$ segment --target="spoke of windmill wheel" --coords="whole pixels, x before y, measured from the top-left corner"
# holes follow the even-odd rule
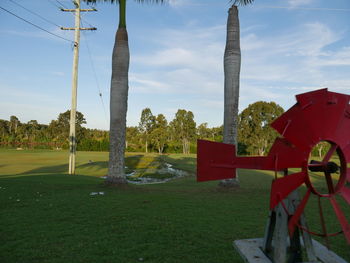
[[[303,212],[308,200],[310,196],[311,191],[312,190],[308,189],[302,201],[301,201],[294,214],[290,219],[288,223],[288,227],[290,236],[293,236],[294,231],[296,226],[298,223],[300,217]]]
[[[332,144],[331,148],[330,148],[325,156],[322,161],[322,162],[325,166],[329,161],[332,156],[337,149],[338,147],[338,145],[334,144]]]
[[[341,191],[341,193],[342,197],[346,200],[349,205],[350,205],[350,189],[345,187],[343,187]]]
[[[325,239],[326,245],[327,248],[330,249],[329,241],[327,233],[325,221],[324,219],[322,206],[321,202],[321,198],[322,197],[318,196],[318,201],[319,211],[321,223],[322,230],[324,239]]]
[[[327,184],[328,190],[330,194],[334,193],[334,187],[332,179],[331,174],[327,172],[325,172],[325,175]]]
[[[307,176],[305,172],[298,172],[300,173],[296,173],[289,175],[273,180],[271,188],[270,203],[270,209],[273,209],[279,202],[287,197],[292,191],[296,189],[305,182],[306,176]]]
[[[345,237],[349,245],[350,245],[350,226],[346,219],[346,218],[339,206],[337,202],[333,196],[331,196],[330,199],[332,205],[336,215],[338,219],[342,229]]]

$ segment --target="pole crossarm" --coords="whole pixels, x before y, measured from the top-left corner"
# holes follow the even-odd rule
[[[98,11],[98,10],[94,8],[92,9],[80,9],[80,12],[87,12]],[[61,11],[66,12],[76,12],[76,9],[68,9],[60,8]]]
[[[79,28],[79,30],[90,30],[93,31],[98,29],[96,27],[93,27],[89,28]],[[74,28],[62,27],[59,29],[64,30],[76,30],[76,28],[72,27]]]

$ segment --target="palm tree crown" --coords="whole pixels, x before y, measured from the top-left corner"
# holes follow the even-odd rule
[[[119,22],[119,28],[126,28],[126,0],[82,0],[85,2],[89,4],[89,3],[93,3],[94,4],[98,2],[104,2],[115,3],[119,3],[120,5],[119,11],[120,15]],[[143,3],[147,2],[152,3],[162,3],[166,1],[167,0],[135,0],[136,2]]]
[[[229,2],[234,2],[233,4],[237,6],[240,5],[245,5],[250,4],[254,2],[254,0],[232,0]]]

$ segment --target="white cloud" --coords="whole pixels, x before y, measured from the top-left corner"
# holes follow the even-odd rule
[[[303,5],[307,5],[315,1],[313,0],[288,0],[288,3],[290,7],[298,7]]]
[[[61,77],[65,76],[65,72],[57,71],[53,71],[55,72],[51,72],[51,74],[57,76]]]
[[[221,25],[209,28],[199,29],[190,27],[183,30],[167,30],[157,33],[157,42],[160,47],[153,52],[146,54],[139,55],[133,54],[133,62],[135,66],[142,69],[142,73],[136,72],[131,73],[131,81],[135,87],[134,91],[141,93],[155,91],[162,93],[179,94],[194,94],[198,93],[203,94],[222,94],[223,80],[223,55],[224,51],[225,31]]]
[[[324,54],[318,58],[317,63],[321,66],[350,66],[350,46],[346,47],[344,47],[339,50],[335,51],[330,51]]]
[[[179,8],[185,6],[198,6],[203,4],[201,3],[200,3],[190,0],[169,0],[169,5],[175,8]]]
[[[326,62],[320,63],[326,56],[333,55],[333,63],[342,59],[342,63],[347,63],[347,57],[343,54],[349,51],[345,48],[333,51],[327,51],[327,47],[336,42],[342,38],[342,33],[334,32],[327,26],[318,22],[316,23],[306,24],[294,29],[293,31],[282,34],[277,34],[273,37],[269,36],[265,37],[260,37],[251,34],[242,37],[242,77],[243,79],[273,81],[284,81],[299,82],[322,81],[322,64],[327,64]],[[252,41],[254,44],[246,49],[243,46]],[[334,55],[340,52],[342,53],[337,56]]]
[[[241,38],[242,57],[240,103],[240,111],[257,100],[275,101],[286,109],[295,103],[294,95],[300,93],[321,88],[328,87],[332,90],[348,90],[350,80],[345,75],[340,83],[334,74],[326,74],[326,67],[332,67],[349,64],[349,47],[328,48],[343,38],[344,34],[333,30],[323,23],[314,22],[296,26],[283,32],[271,34],[265,34],[265,27],[256,28],[254,32],[250,30],[242,31]],[[201,115],[201,119],[205,121],[206,116],[215,115],[209,112],[221,112],[223,105],[223,58],[225,42],[225,26],[219,25],[209,28],[201,29],[189,27],[183,30],[168,30],[160,32],[156,37],[158,45],[156,50],[146,55],[133,54],[133,62],[138,68],[142,68],[142,73],[132,71],[131,78],[131,93],[153,94],[181,96],[181,99],[167,101],[168,107],[182,107]],[[217,121],[218,125],[222,120],[220,115]]]
[[[183,0],[169,0],[169,5],[173,7],[179,7],[184,5],[189,1]]]

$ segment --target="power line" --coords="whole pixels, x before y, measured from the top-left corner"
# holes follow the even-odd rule
[[[1,9],[10,14],[27,23],[41,30],[58,38],[62,39],[71,43],[75,43],[73,41],[58,35],[47,30],[27,20],[21,17],[6,9],[0,6],[0,10]]]
[[[40,18],[48,23],[58,27],[60,27],[60,26],[56,24],[56,23],[49,20],[42,16],[27,8],[16,2],[12,0],[8,0],[11,2],[17,5],[18,6],[19,6],[30,13]]]
[[[67,8],[67,7],[59,1],[57,0],[55,0],[57,3],[61,5],[61,7],[68,9]]]
[[[91,24],[84,19],[83,18],[81,15],[81,21],[85,22],[87,24],[91,27],[93,27]],[[91,8],[97,11],[98,10],[94,7]]]
[[[51,0],[48,1],[48,2],[59,9],[63,8],[61,7],[63,6],[60,6],[55,3]]]
[[[305,7],[297,7],[279,6],[252,6],[255,8],[265,8],[282,9],[287,9],[294,10],[292,9],[303,10],[308,10],[325,11],[343,11],[350,12],[350,9],[334,8],[325,8],[309,7],[311,8]]]
[[[83,21],[91,27],[94,27],[84,19],[82,18],[84,17],[80,16],[82,21]]]
[[[106,121],[108,122],[107,114],[103,98],[98,79],[94,64],[92,58],[91,52],[89,47],[87,38],[85,36],[83,31],[83,34],[82,34],[84,38],[88,53],[91,66],[94,76],[96,84],[103,108],[105,115]],[[83,28],[83,23],[82,26]]]

